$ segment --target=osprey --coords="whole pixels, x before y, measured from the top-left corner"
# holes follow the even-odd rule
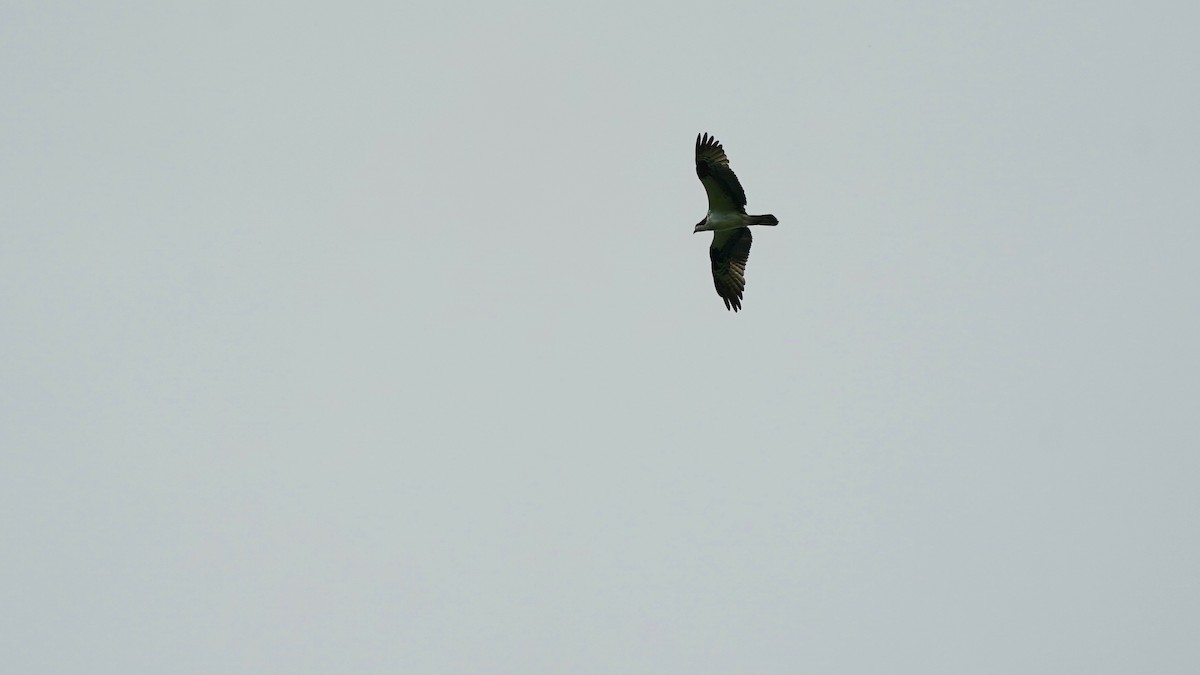
[[[695,226],[694,232],[713,231],[714,235],[710,250],[711,267],[716,291],[723,299],[727,308],[736,312],[740,310],[745,281],[744,275],[752,240],[748,226],[757,225],[776,226],[779,220],[773,215],[747,215],[745,210],[746,198],[744,191],[736,176],[729,166],[729,162],[721,144],[706,133],[697,137],[695,149],[696,172],[708,195],[708,212],[705,219]]]

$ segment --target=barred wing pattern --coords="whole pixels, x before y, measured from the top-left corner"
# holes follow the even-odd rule
[[[745,193],[738,179],[729,166],[729,161],[720,143],[706,133],[697,137],[695,156],[697,174],[705,188],[709,203],[709,210],[714,212],[729,211],[745,213],[744,208],[747,202]]]
[[[734,229],[715,232],[713,242],[710,247],[710,257],[715,288],[717,292],[723,299],[727,308],[736,312],[740,310],[745,284],[745,272],[753,237],[748,226]]]

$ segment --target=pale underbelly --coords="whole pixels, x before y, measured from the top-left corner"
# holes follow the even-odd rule
[[[724,212],[720,213],[709,212],[707,218],[707,223],[712,230],[722,230],[738,228],[744,226],[744,216],[739,213]]]

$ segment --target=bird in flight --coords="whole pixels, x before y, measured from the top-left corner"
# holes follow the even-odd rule
[[[746,198],[743,188],[729,165],[729,161],[720,143],[706,133],[697,137],[695,149],[696,172],[707,193],[708,207],[706,218],[695,226],[694,233],[713,230],[714,236],[709,250],[715,289],[724,300],[727,310],[739,311],[745,285],[745,270],[753,238],[748,226],[758,225],[775,226],[779,220],[773,215],[747,215],[745,210]]]

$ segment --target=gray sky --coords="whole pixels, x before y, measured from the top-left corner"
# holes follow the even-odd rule
[[[105,672],[150,673],[1194,673],[1200,670],[1200,320],[1200,98],[1195,3],[708,3],[546,3],[98,4],[26,2],[0,9],[3,145],[0,155],[1,477],[3,660],[11,673]],[[755,212],[778,215],[780,227],[756,231],[743,312],[728,313],[712,288],[705,235],[691,234],[706,205],[691,162],[695,134],[704,130],[723,141]]]

